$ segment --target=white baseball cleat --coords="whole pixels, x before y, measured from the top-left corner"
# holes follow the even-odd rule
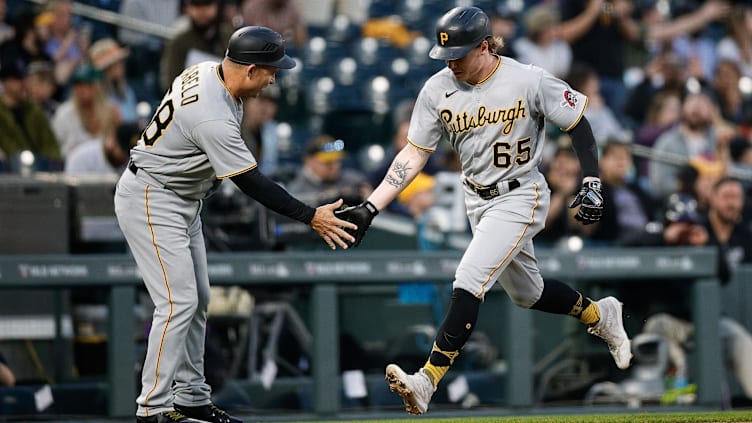
[[[390,390],[400,395],[404,402],[406,411],[411,414],[418,415],[425,413],[428,409],[428,405],[435,390],[433,385],[429,378],[422,369],[411,375],[406,374],[397,364],[389,364],[386,368],[386,379],[389,384]]]
[[[632,356],[631,347],[631,342],[627,335],[623,325],[622,314],[622,303],[612,296],[599,299],[596,303],[600,310],[600,320],[593,326],[587,329],[588,333],[599,337],[606,341],[610,352],[618,368],[625,369],[629,367]]]

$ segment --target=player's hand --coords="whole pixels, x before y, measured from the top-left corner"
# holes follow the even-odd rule
[[[355,223],[358,227],[354,230],[346,231],[354,236],[354,242],[350,245],[353,247],[357,247],[362,240],[373,219],[379,212],[377,208],[369,201],[366,201],[357,206],[352,206],[335,212],[335,215],[349,222]]]
[[[346,249],[356,241],[355,237],[352,235],[357,229],[357,225],[349,222],[338,217],[333,212],[342,207],[344,201],[340,198],[337,202],[324,205],[318,207],[312,220],[310,225],[329,246],[333,251],[338,244],[341,248]]]
[[[583,179],[582,187],[569,207],[570,208],[580,207],[574,218],[586,225],[595,223],[601,219],[603,210],[603,198],[601,192],[601,183],[599,178],[595,177],[587,177]]]

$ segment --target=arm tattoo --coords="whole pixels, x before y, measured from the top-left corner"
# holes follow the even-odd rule
[[[402,188],[404,184],[407,177],[408,170],[410,170],[410,167],[408,167],[409,162],[395,162],[391,170],[393,172],[388,172],[386,178],[385,176],[385,181],[391,185],[397,188]]]

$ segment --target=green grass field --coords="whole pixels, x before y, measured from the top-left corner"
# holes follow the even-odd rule
[[[667,423],[738,422],[752,422],[752,410],[738,411],[690,413],[651,413],[572,415],[542,416],[509,417],[455,418],[412,418],[383,420],[366,420],[372,423],[491,423]],[[341,420],[337,423],[346,423]],[[328,422],[315,422],[319,423],[330,423]]]

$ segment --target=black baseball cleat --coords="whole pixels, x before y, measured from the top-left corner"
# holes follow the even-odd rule
[[[201,406],[192,407],[175,404],[174,406],[176,410],[185,415],[194,419],[198,419],[212,423],[243,423],[243,421],[226,413],[225,411],[212,404]]]
[[[166,411],[152,416],[145,417],[141,416],[137,416],[136,421],[138,423],[209,423],[204,420],[198,420],[187,416],[177,411]]]

